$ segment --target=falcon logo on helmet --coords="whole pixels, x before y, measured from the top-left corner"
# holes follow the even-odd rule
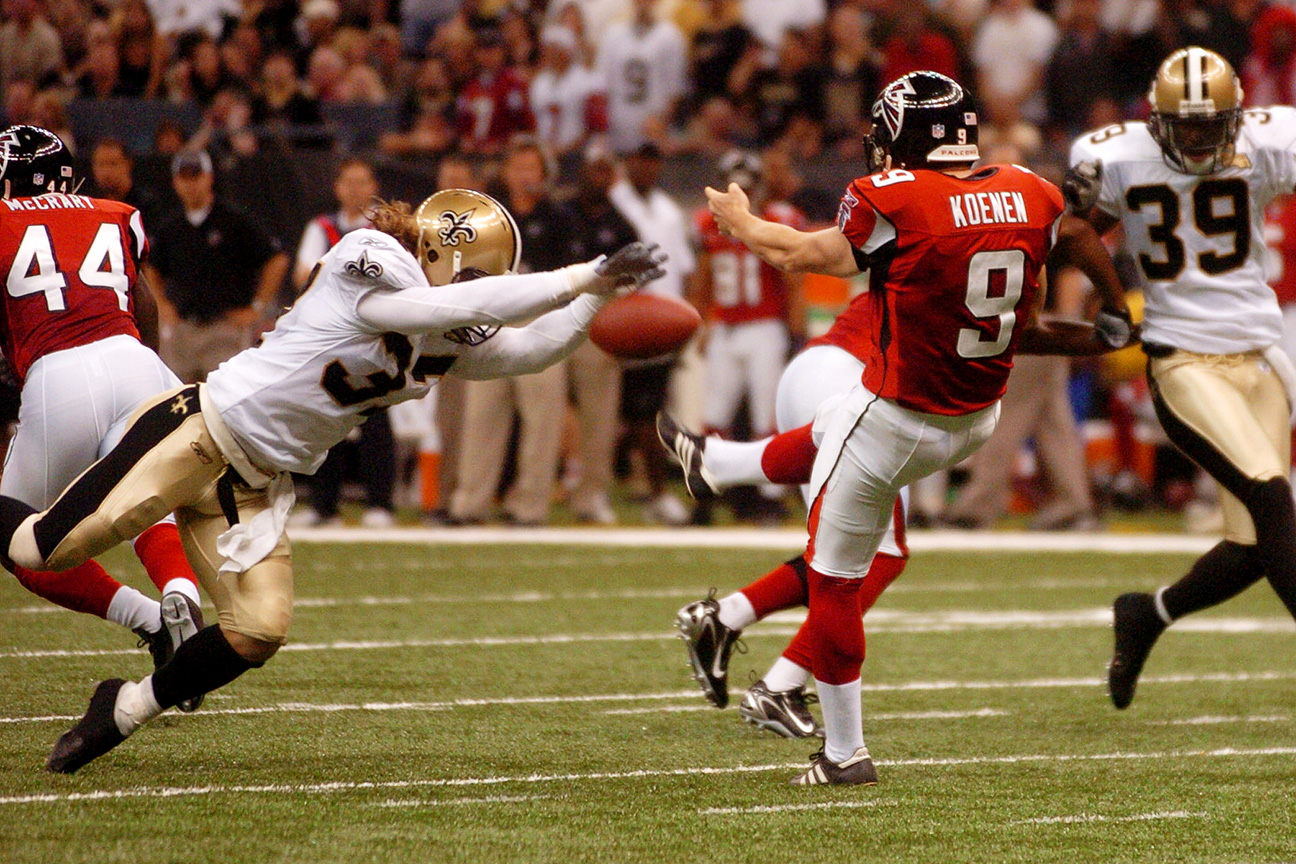
[[[1200,175],[1212,174],[1234,164],[1235,145],[1242,118],[1243,93],[1238,77],[1229,63],[1216,52],[1193,46],[1175,51],[1160,66],[1148,94],[1152,109],[1148,123],[1149,132],[1162,150],[1163,157],[1170,167],[1181,172]]]
[[[914,169],[970,165],[980,158],[977,143],[977,115],[965,90],[956,82],[946,76],[930,71],[916,71],[901,77],[884,87],[872,107],[873,133],[864,139],[869,174],[883,169],[889,155],[892,167]]]
[[[71,152],[57,135],[42,128],[28,125],[14,125],[0,132],[0,193],[6,198],[29,197],[51,192],[75,193],[77,185]]]

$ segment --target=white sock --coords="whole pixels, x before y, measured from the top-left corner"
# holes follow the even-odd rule
[[[34,525],[40,514],[35,512],[23,520],[11,538],[7,552],[8,556],[17,564],[35,570],[47,569],[35,538]]]
[[[703,462],[717,484],[725,488],[737,485],[757,485],[770,482],[762,470],[761,459],[769,438],[753,442],[728,441],[714,436],[707,436],[703,457]]]
[[[200,596],[196,584],[191,580],[183,578],[173,578],[166,583],[162,591],[163,595],[174,593],[178,593],[186,597],[196,605],[201,605]]]
[[[758,620],[752,605],[746,596],[739,591],[718,600],[719,606],[718,618],[720,622],[730,629],[742,630],[754,623]]]
[[[791,661],[781,655],[766,674],[763,679],[768,689],[772,692],[780,692],[793,689],[803,688],[809,679],[809,670]]]
[[[118,694],[114,709],[114,720],[121,735],[128,736],[145,723],[163,712],[155,697],[152,684],[151,674],[137,683],[129,682],[123,685]]]
[[[862,730],[861,679],[857,679],[842,685],[831,685],[816,679],[816,687],[824,717],[825,737],[825,756],[834,763],[839,764],[850,758],[859,747],[864,746]]]
[[[161,628],[160,604],[137,590],[128,586],[122,586],[114,595],[107,612],[107,620],[117,623],[131,630],[144,629],[150,632],[158,632]]]

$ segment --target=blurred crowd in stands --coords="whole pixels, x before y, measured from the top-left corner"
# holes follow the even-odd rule
[[[909,71],[928,68],[955,77],[977,95],[983,153],[989,161],[1015,161],[1058,179],[1072,138],[1087,130],[1147,115],[1144,95],[1161,57],[1190,43],[1219,51],[1241,72],[1248,105],[1292,102],[1296,73],[1296,2],[1247,0],[525,0],[1,0],[0,101],[6,122],[37,124],[60,134],[87,168],[88,192],[140,205],[154,244],[153,277],[175,357],[191,380],[272,324],[274,312],[308,283],[311,262],[344,232],[364,225],[363,203],[374,195],[415,197],[454,185],[487,189],[511,207],[526,233],[524,266],[543,270],[593,256],[637,235],[660,242],[672,255],[672,273],[660,290],[691,297],[717,322],[718,293],[735,271],[730,253],[708,254],[690,210],[700,205],[700,184],[725,178],[741,152],[761,204],[785,206],[808,226],[831,221],[837,193],[859,169],[870,106],[880,85]],[[412,416],[367,424],[375,444],[343,455],[312,486],[310,521],[334,520],[351,463],[363,466],[367,523],[389,525],[402,470],[388,470],[401,447],[423,452],[422,472],[439,477],[412,501],[453,522],[546,523],[557,499],[579,520],[607,524],[626,517],[611,506],[620,477],[643,502],[642,518],[674,524],[715,519],[709,507],[693,513],[672,489],[645,418],[667,401],[698,428],[759,437],[773,427],[757,410],[710,413],[704,336],[683,357],[627,369],[596,353],[575,356],[544,380],[446,388],[432,420]],[[953,476],[914,491],[915,520],[984,528],[1008,510],[1027,514],[1033,527],[1092,529],[1105,508],[1193,507],[1194,524],[1210,527],[1212,490],[1158,436],[1135,352],[1093,362],[1027,359],[1009,387],[1003,445]],[[774,311],[794,351],[859,285],[786,283]],[[1284,202],[1272,214],[1273,273],[1284,303],[1296,303],[1296,264],[1280,266],[1296,244],[1296,217]],[[779,520],[787,501],[767,490],[727,502],[738,519]],[[275,174],[290,174],[324,216],[283,218]],[[1056,309],[1083,315],[1088,285],[1074,273],[1053,279]],[[749,409],[766,403],[764,393],[740,394]],[[146,177],[132,175],[135,165],[163,165]]]

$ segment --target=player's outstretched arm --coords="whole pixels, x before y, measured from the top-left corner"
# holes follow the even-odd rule
[[[392,292],[371,292],[360,301],[356,311],[363,320],[379,328],[407,334],[445,331],[467,326],[503,326],[529,320],[567,304],[583,294],[606,298],[622,286],[637,287],[661,276],[666,257],[655,244],[635,242],[627,245],[610,256],[548,272],[491,276],[440,286],[415,286]]]
[[[1125,294],[1108,253],[1093,225],[1087,220],[1071,214],[1064,214],[1060,219],[1057,240],[1050,256],[1050,263],[1069,264],[1076,267],[1087,276],[1096,289],[1104,311],[1128,318],[1129,312],[1125,299]]]
[[[709,187],[705,189],[709,207],[722,231],[738,239],[769,264],[785,272],[804,273],[810,272],[836,276],[849,277],[860,272],[849,240],[836,227],[808,232],[762,219],[751,213],[748,197],[735,182],[724,192]]]

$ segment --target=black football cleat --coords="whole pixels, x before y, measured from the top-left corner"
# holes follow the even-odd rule
[[[876,769],[866,746],[861,746],[848,759],[841,763],[832,763],[821,749],[812,755],[810,769],[792,780],[791,785],[801,786],[822,785],[864,785],[869,786],[878,784],[878,775]]]
[[[704,464],[703,458],[706,442],[704,437],[683,429],[669,414],[661,410],[656,417],[656,430],[660,441],[682,469],[687,492],[696,500],[706,500],[718,494],[714,478]]]
[[[771,691],[761,679],[751,686],[739,704],[738,711],[745,721],[789,739],[812,737],[823,737],[823,730],[809,710],[808,703],[818,699],[812,694],[807,695],[803,686],[782,691]]]
[[[46,765],[50,772],[70,774],[122,743],[127,738],[119,731],[114,718],[114,711],[118,693],[127,682],[122,679],[108,679],[97,685],[85,714],[77,724],[57,740]]]
[[[1111,699],[1116,709],[1124,709],[1132,702],[1138,679],[1146,659],[1159,636],[1167,627],[1157,612],[1154,598],[1151,594],[1134,592],[1121,595],[1113,603],[1115,645],[1113,655],[1108,667],[1108,688]]]
[[[163,596],[161,603],[162,632],[169,643],[172,657],[182,643],[191,638],[205,627],[200,607],[186,596],[178,592],[172,592]],[[181,701],[176,707],[183,712],[190,713],[197,710],[202,704],[204,696],[201,694],[195,697]]]
[[[732,629],[721,623],[718,617],[719,603],[711,597],[684,606],[677,614],[676,626],[685,642],[694,679],[699,683],[705,696],[715,707],[723,709],[728,705],[727,674],[730,657],[741,636],[741,631]]]

